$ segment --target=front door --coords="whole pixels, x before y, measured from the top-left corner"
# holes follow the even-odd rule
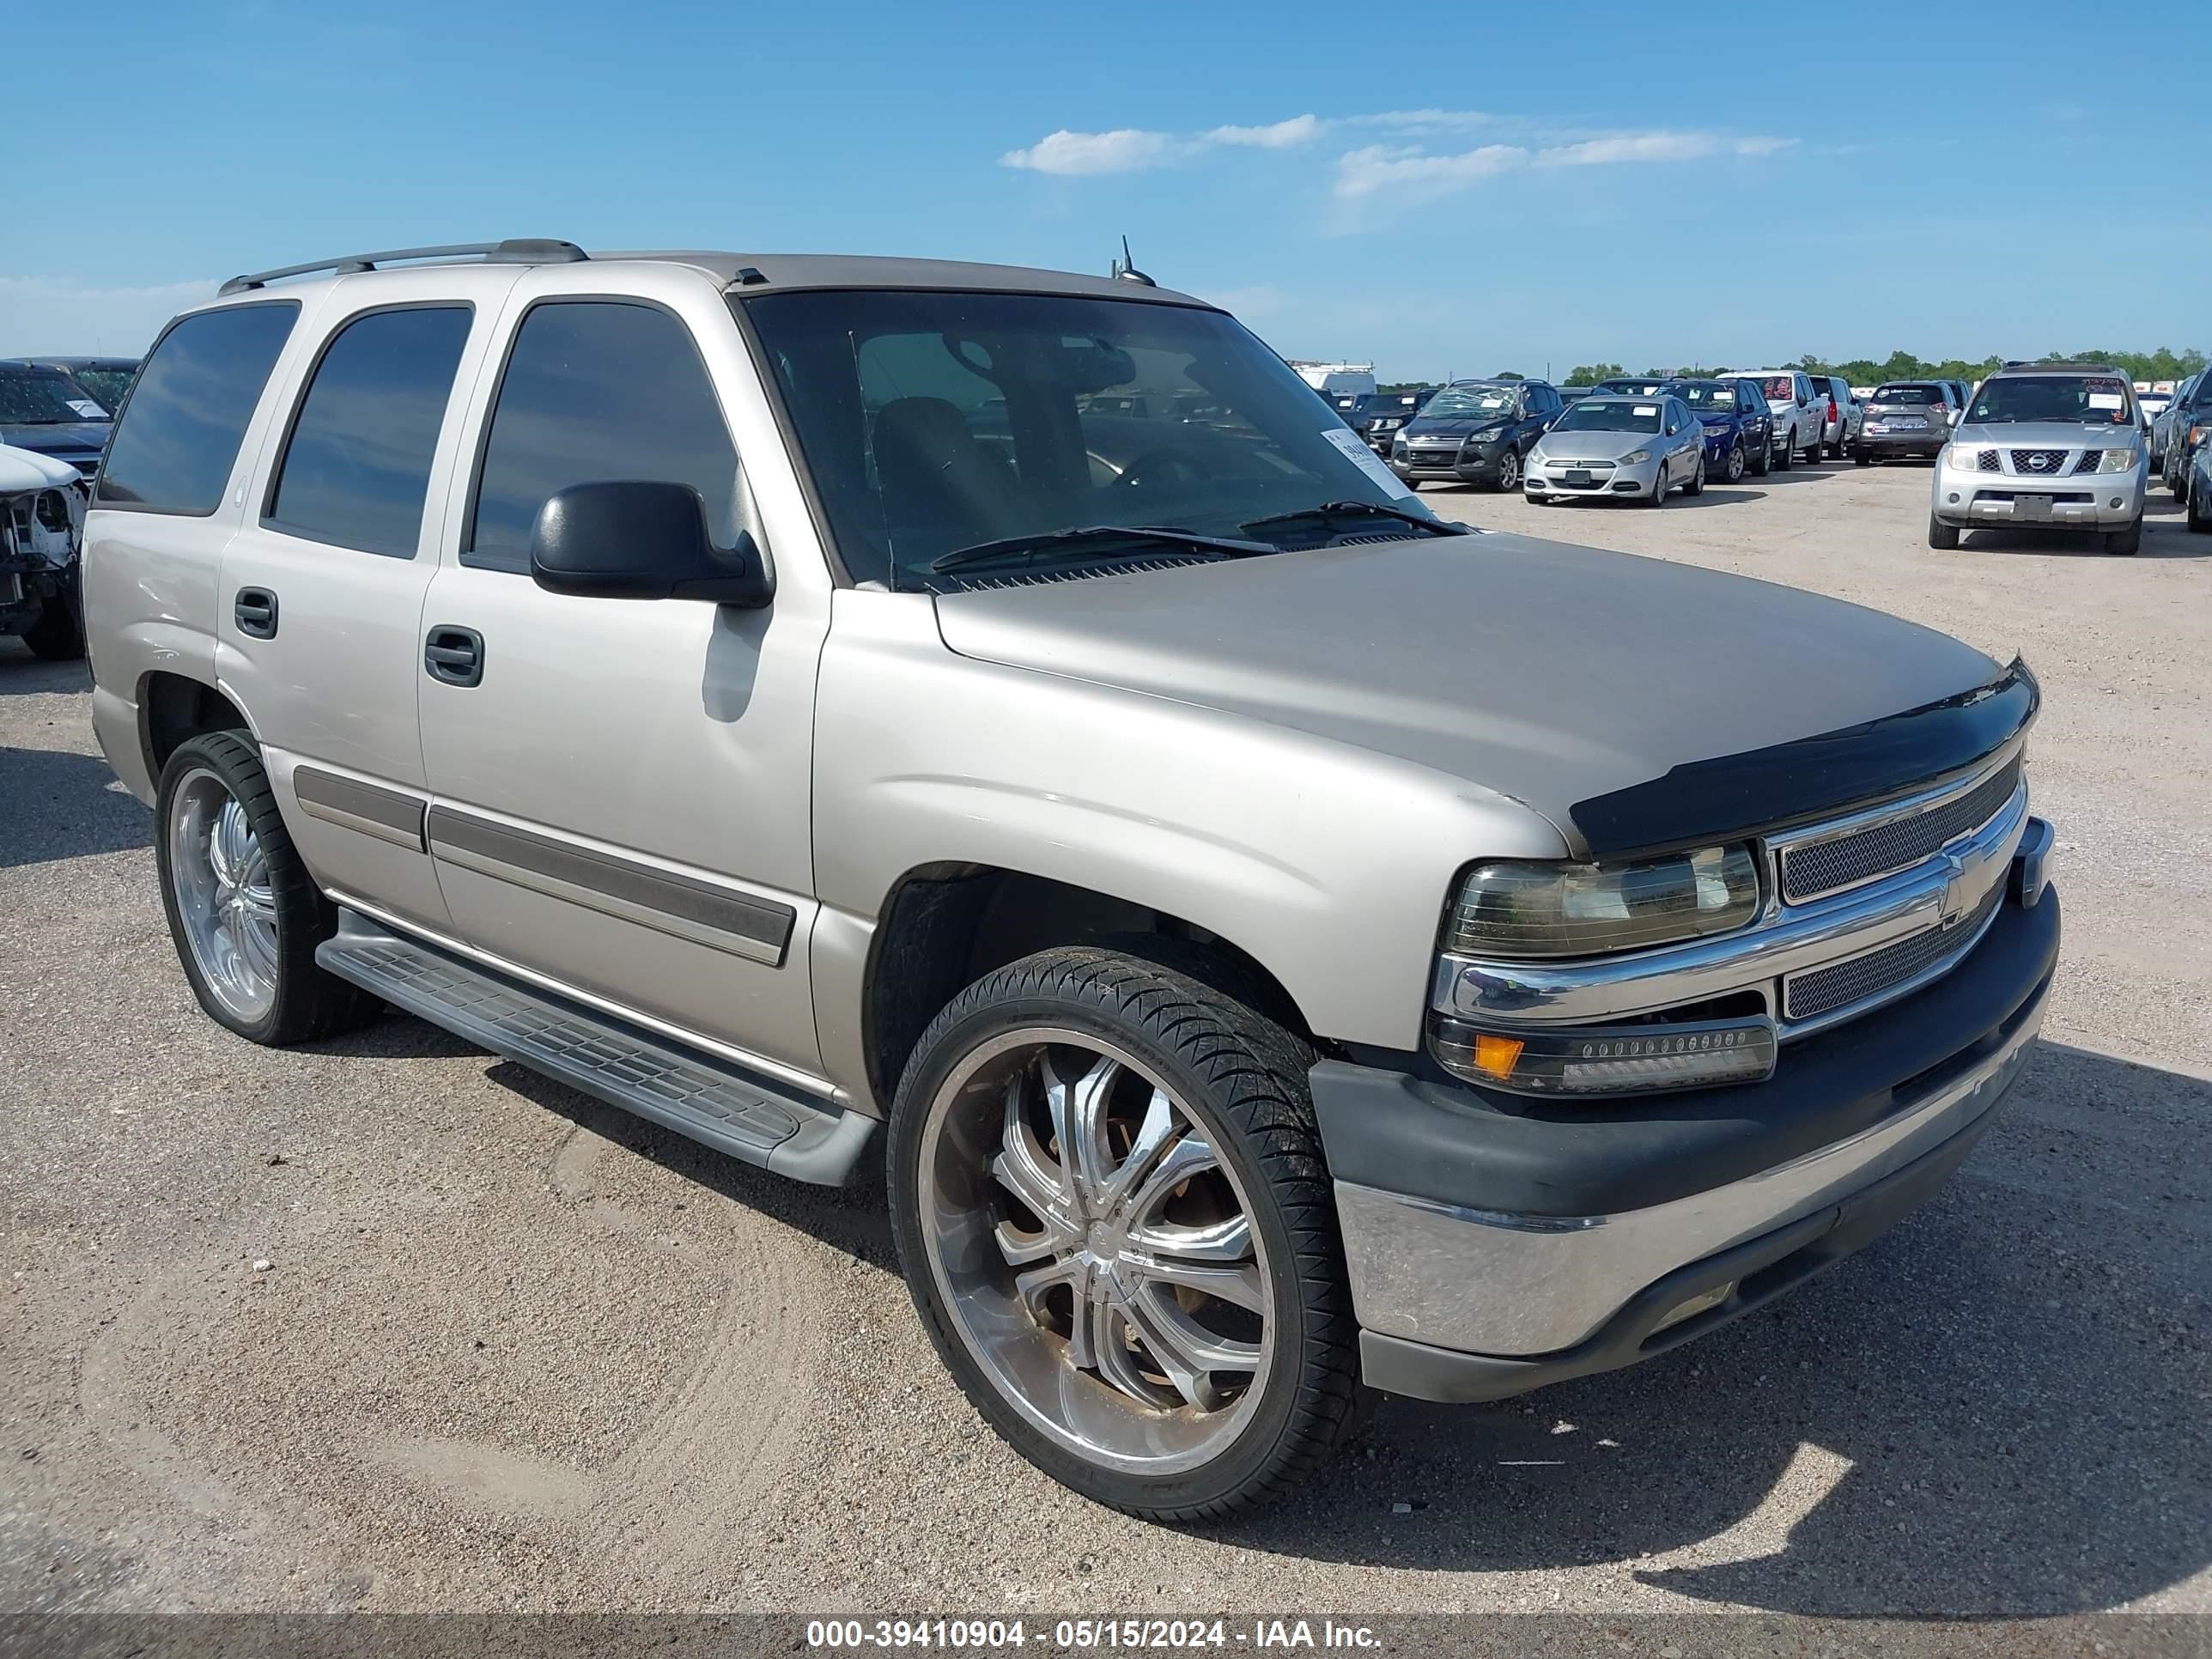
[[[726,545],[753,514],[726,404],[765,404],[720,295],[679,266],[639,283],[667,290],[663,300],[592,295],[590,266],[534,270],[516,288],[502,368],[485,390],[473,481],[457,492],[447,556],[430,586],[417,644],[424,764],[434,793],[428,836],[442,890],[460,940],[532,977],[804,1083],[819,1076],[805,950],[812,918],[810,782],[814,672],[826,623],[826,593],[788,582],[770,608],[744,611],[690,600],[634,601],[563,596],[538,588],[527,571],[530,527],[546,497],[571,483],[634,478],[686,483],[699,490],[718,541]]]

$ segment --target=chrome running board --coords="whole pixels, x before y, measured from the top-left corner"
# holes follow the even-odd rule
[[[745,1162],[803,1182],[833,1186],[845,1183],[872,1137],[876,1121],[860,1113],[837,1111],[707,1054],[478,965],[392,930],[349,908],[341,908],[339,930],[316,950],[318,965],[393,1006],[568,1086],[656,1122]]]

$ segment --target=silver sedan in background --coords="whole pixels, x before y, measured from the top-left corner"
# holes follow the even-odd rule
[[[1671,489],[1680,487],[1691,495],[1702,495],[1705,481],[1702,422],[1678,397],[1664,392],[1647,397],[1593,394],[1571,404],[1528,454],[1523,483],[1526,499],[1539,503],[1579,495],[1621,495],[1653,507],[1662,505]]]

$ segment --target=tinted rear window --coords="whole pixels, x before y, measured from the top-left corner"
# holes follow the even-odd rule
[[[97,502],[185,515],[205,516],[216,510],[261,392],[299,314],[296,301],[244,305],[189,316],[169,329],[148,360],[131,397],[127,412],[110,443],[97,487]]]
[[[1927,406],[1941,402],[1942,393],[1939,389],[1933,386],[1884,385],[1875,391],[1872,401],[1877,404],[1914,406]]]
[[[1765,398],[1771,402],[1789,403],[1796,401],[1796,391],[1794,377],[1787,375],[1767,377],[1759,383]]]
[[[408,558],[416,551],[430,469],[472,313],[465,306],[400,309],[371,313],[348,323],[326,348],[301,405],[266,520],[283,531],[362,550]]]

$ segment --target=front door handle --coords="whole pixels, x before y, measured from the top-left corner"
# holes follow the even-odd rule
[[[480,684],[483,677],[484,653],[483,636],[473,629],[451,625],[436,625],[428,632],[423,659],[428,673],[442,683],[459,687],[472,687]]]
[[[240,633],[258,639],[271,639],[276,635],[278,622],[278,600],[273,592],[261,587],[248,586],[239,589],[234,599],[234,617]]]

